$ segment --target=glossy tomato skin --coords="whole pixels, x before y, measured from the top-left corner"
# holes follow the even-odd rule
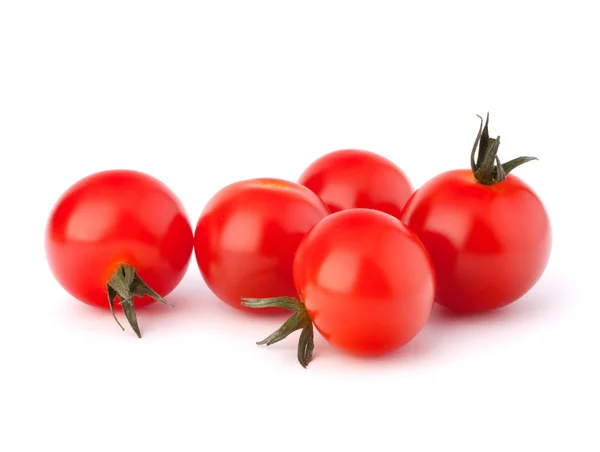
[[[379,210],[399,218],[406,202],[413,192],[413,188],[409,180],[403,171],[391,161],[375,153],[362,150],[347,149],[336,151],[326,154],[315,161],[303,172],[299,179],[299,183],[309,188],[322,198],[332,212],[353,208],[369,208]]]
[[[327,207],[315,194],[305,187],[295,183],[278,179],[263,178],[236,182],[220,190],[206,205],[198,221],[195,232],[195,255],[201,273],[207,285],[217,297],[234,307],[250,312],[283,312],[278,308],[256,310],[241,306],[241,297],[262,298],[281,296],[296,296],[292,275],[292,265],[294,254],[301,240],[311,227],[329,214]]]
[[[435,267],[438,283],[436,300],[439,304],[460,312],[482,312],[502,307],[515,301],[531,289],[541,276],[547,264],[551,248],[551,230],[549,218],[543,204],[531,188],[516,176],[509,174],[504,181],[494,185],[484,185],[477,182],[470,170],[455,170],[438,175],[418,189],[408,202],[403,213],[403,220],[419,237],[429,252]]]
[[[109,307],[106,286],[108,280],[122,262],[133,266],[140,277],[161,296],[166,296],[176,287],[183,277],[191,258],[193,243],[192,229],[181,202],[169,188],[155,178],[140,172],[125,170],[115,170],[96,173],[81,180],[69,188],[56,203],[51,213],[46,227],[45,244],[47,260],[54,276],[67,292],[84,303],[105,308]],[[153,298],[145,296],[135,299],[135,306],[140,307],[153,303]]]
[[[419,239],[396,218],[382,212],[369,209],[352,209],[332,214],[310,230],[299,247],[294,262],[294,277],[300,296],[317,330],[332,344],[350,353],[365,356],[382,354],[396,349],[410,341],[420,331],[427,321],[433,306],[435,291],[435,276],[431,260]]]

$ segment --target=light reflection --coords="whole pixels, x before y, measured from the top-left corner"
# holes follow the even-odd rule
[[[357,254],[350,251],[340,249],[331,252],[326,258],[322,265],[318,274],[318,286],[324,290],[328,290],[337,293],[344,293],[353,287],[355,282],[359,276],[361,260]]]
[[[102,238],[106,231],[111,229],[116,219],[113,207],[110,200],[98,199],[94,201],[88,201],[79,205],[70,216],[65,229],[67,239],[75,241],[90,242],[98,240]]]
[[[248,252],[260,248],[260,244],[262,240],[262,219],[258,216],[250,212],[237,212],[227,219],[222,235],[222,243],[230,250],[240,252]]]

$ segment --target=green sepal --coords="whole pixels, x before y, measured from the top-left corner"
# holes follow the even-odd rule
[[[138,275],[134,267],[127,264],[121,264],[113,273],[107,284],[107,291],[110,310],[117,324],[124,330],[121,324],[117,319],[114,308],[114,300],[118,296],[120,300],[120,304],[129,323],[136,335],[141,339],[141,334],[137,319],[134,302],[134,297],[142,297],[146,295],[165,305],[173,306],[146,284]]]
[[[275,307],[284,308],[293,311],[293,313],[280,328],[261,341],[257,342],[258,345],[271,345],[284,339],[296,330],[302,330],[299,340],[297,355],[298,360],[305,369],[312,359],[314,348],[314,333],[312,321],[303,303],[295,298],[289,297],[274,297],[272,298],[242,298],[242,305],[251,308],[258,308]]]
[[[498,156],[498,151],[500,143],[500,137],[490,138],[488,129],[489,121],[489,112],[486,117],[485,125],[483,125],[483,118],[478,115],[480,122],[480,126],[470,156],[471,168],[477,182],[486,185],[493,185],[504,181],[509,173],[517,167],[532,160],[537,160],[537,157],[519,157],[502,164]],[[477,153],[477,158],[474,157]]]

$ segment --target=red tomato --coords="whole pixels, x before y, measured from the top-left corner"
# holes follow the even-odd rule
[[[98,172],[81,180],[72,186],[63,194],[54,207],[48,221],[46,231],[46,254],[51,271],[60,284],[74,297],[87,304],[112,309],[112,302],[117,296],[135,332],[140,336],[133,305],[134,295],[136,308],[145,306],[157,300],[166,303],[162,298],[172,291],[181,280],[188,266],[193,246],[192,230],[181,202],[163,183],[143,173],[124,170]]]
[[[296,296],[292,275],[292,261],[299,243],[309,229],[330,213],[324,203],[309,189],[295,183],[282,180],[265,178],[241,181],[223,188],[206,205],[197,223],[195,234],[195,255],[202,275],[207,285],[218,298],[237,308],[247,310],[241,306],[241,296],[268,297],[282,295]]]
[[[407,200],[413,191],[412,185],[402,170],[389,160],[375,153],[359,150],[339,150],[325,155],[313,162],[304,172],[299,179],[299,183],[309,188],[322,198],[332,212],[353,208],[367,208],[379,210],[400,218],[402,210]]]
[[[531,188],[518,178],[508,173],[513,167],[532,159],[528,157],[513,160],[502,167],[494,166],[499,140],[487,137],[487,123],[481,139],[479,165],[472,159],[475,172],[467,170],[455,170],[438,175],[418,189],[408,202],[403,213],[403,220],[419,237],[431,255],[437,275],[437,289],[436,302],[457,311],[466,312],[480,312],[502,307],[518,299],[531,289],[541,276],[549,259],[551,244],[551,231],[549,219],[543,204]],[[491,165],[485,175],[484,159]],[[487,149],[488,159],[481,156]]]
[[[309,231],[299,246],[294,262],[294,278],[301,302],[284,297],[267,300],[246,300],[244,304],[251,307],[280,306],[297,311],[283,328],[262,342],[269,345],[282,339],[295,329],[303,329],[299,349],[299,361],[306,366],[312,355],[312,323],[328,342],[348,352],[359,355],[378,355],[397,349],[414,338],[427,322],[433,306],[435,291],[435,275],[429,256],[419,239],[399,220],[385,213],[369,209],[352,209],[329,215]]]

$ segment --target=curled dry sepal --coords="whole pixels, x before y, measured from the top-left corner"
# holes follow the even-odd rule
[[[532,160],[537,160],[536,157],[527,156],[519,157],[502,164],[497,154],[500,143],[500,137],[490,138],[488,129],[489,117],[489,112],[486,117],[485,126],[483,126],[483,118],[477,114],[481,121],[480,127],[471,154],[471,168],[476,179],[480,183],[486,185],[493,185],[502,182],[511,171],[517,167]],[[474,158],[477,151],[477,159]]]
[[[272,298],[242,298],[242,305],[248,307],[254,308],[277,307],[284,308],[293,311],[292,316],[277,330],[262,341],[257,342],[258,345],[271,345],[284,339],[296,330],[302,330],[299,340],[298,349],[298,360],[305,369],[313,357],[314,343],[314,334],[312,321],[303,303],[295,298],[291,297],[274,297]]]
[[[114,299],[119,295],[120,304],[129,323],[138,337],[141,338],[141,333],[138,325],[134,302],[134,297],[141,297],[147,295],[155,300],[172,307],[173,305],[168,302],[145,283],[138,275],[134,267],[127,264],[121,264],[115,271],[107,283],[107,290],[110,309],[113,316],[118,325],[124,330],[123,327],[116,317],[114,309]]]

